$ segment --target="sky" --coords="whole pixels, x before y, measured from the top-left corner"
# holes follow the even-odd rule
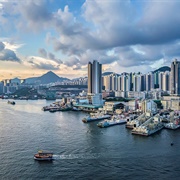
[[[169,66],[175,58],[179,60],[180,54],[180,0],[0,0],[0,80],[6,79],[34,77],[39,76],[49,71],[52,71],[62,77],[66,77],[72,79],[78,77],[82,77],[87,75],[87,65],[89,61],[97,60],[103,64],[103,72],[112,71],[117,73],[128,72],[139,72],[146,73],[165,65]]]

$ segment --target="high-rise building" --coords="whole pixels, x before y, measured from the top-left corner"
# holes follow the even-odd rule
[[[93,63],[89,62],[88,67],[88,95],[89,103],[93,105],[97,105],[98,106],[103,104],[102,95],[102,66],[98,61],[94,60]]]
[[[146,74],[146,91],[151,91],[149,90],[154,89],[154,76],[153,72],[149,72],[151,73]]]
[[[117,80],[117,74],[112,74],[112,89],[113,91],[117,91],[118,87],[117,88],[118,84],[118,80],[117,82],[118,78]]]
[[[117,90],[120,91],[121,89],[121,76],[118,76],[117,81]]]
[[[174,95],[180,95],[180,62],[175,59],[171,64],[171,79],[170,77],[171,85],[171,94]]]
[[[146,89],[146,75],[144,74],[139,75],[141,76],[141,91],[145,91]]]
[[[169,91],[169,71],[167,71],[163,73],[163,80],[162,78],[163,83],[162,90],[165,91]]]
[[[157,88],[159,88],[159,73],[161,72],[158,71],[154,73],[154,86],[155,90]]]
[[[110,75],[105,76],[103,77],[103,81],[105,88],[106,91],[108,91],[112,90],[112,76]]]
[[[102,66],[98,61],[94,60],[93,63],[89,62],[88,67],[88,93],[91,94],[97,94],[102,92]]]
[[[163,76],[164,72],[159,72],[158,80],[159,84],[159,89],[162,90],[163,88]]]
[[[133,77],[134,80],[132,81],[134,82],[133,85],[133,91],[137,91],[140,92],[141,90],[141,75],[139,74],[135,74]]]

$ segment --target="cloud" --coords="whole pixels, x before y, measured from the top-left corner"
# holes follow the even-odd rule
[[[31,56],[33,57],[28,57],[27,63],[32,67],[38,69],[53,70],[58,70],[60,69],[60,65],[57,63],[51,60],[47,60],[47,59],[36,56]]]
[[[5,3],[1,2],[3,9],[0,13],[0,21],[2,25],[11,22],[14,27],[20,32],[33,32],[40,32],[45,31],[47,35],[46,40],[47,45],[52,46],[55,52],[50,52],[42,47],[38,51],[39,55],[44,58],[43,62],[38,62],[33,61],[37,68],[46,68],[50,64],[57,69],[57,64],[65,65],[74,69],[80,69],[90,61],[96,59],[103,64],[111,64],[115,69],[114,65],[116,61],[116,67],[120,69],[125,69],[129,67],[134,68],[138,68],[147,66],[149,67],[156,62],[161,59],[165,61],[170,62],[173,57],[180,57],[179,49],[180,47],[180,15],[179,11],[180,1],[152,1],[136,1],[103,0],[86,0],[82,5],[81,11],[77,13],[72,12],[70,8],[66,5],[65,7],[57,6],[58,10],[51,11],[53,10],[47,5],[47,1],[41,0],[31,0],[20,2],[16,0]],[[63,55],[63,61],[55,56],[56,51]],[[0,44],[0,50],[4,47]]]
[[[38,64],[34,64],[33,66],[38,69],[52,70],[59,70],[59,65],[55,66],[51,64],[40,63]]]
[[[17,57],[15,52],[11,50],[6,48],[4,43],[2,42],[0,42],[0,61],[13,61],[20,62],[20,59]]]
[[[71,67],[71,66],[79,64],[80,60],[79,62],[79,59],[75,58],[77,57],[71,56],[69,59],[64,62],[65,65]]]
[[[101,63],[110,64],[116,61],[118,62],[119,66],[126,67],[131,67],[145,65],[150,65],[159,59],[168,57],[164,54],[164,52],[168,53],[168,48],[180,37],[178,33],[176,32],[178,28],[173,29],[173,24],[171,24],[171,19],[174,18],[173,22],[180,27],[180,23],[173,13],[176,4],[174,1],[165,3],[161,6],[162,3],[150,2],[144,2],[142,6],[142,12],[140,15],[136,6],[130,1],[105,1],[95,0],[97,1],[86,0],[82,7],[84,20],[92,26],[85,26],[81,24],[69,10],[67,6],[63,10],[59,9],[55,14],[54,17],[56,24],[56,28],[60,36],[54,37],[56,36],[48,35],[48,42],[52,44],[55,51],[59,51],[71,58],[71,57],[75,56],[79,61],[66,60],[68,61],[64,64],[73,65],[80,63],[82,65],[87,64],[87,62],[97,58]],[[156,6],[154,14],[151,5]],[[113,54],[108,54],[109,50],[115,53]],[[166,9],[168,9],[169,14],[166,14]],[[166,19],[162,19],[165,14]],[[157,27],[156,24],[160,24]],[[173,34],[171,36],[167,34]],[[157,17],[157,20],[154,18]],[[78,23],[79,25],[77,30]]]
[[[39,48],[38,52],[40,55],[42,57],[48,60],[52,60],[60,64],[64,63],[60,60],[61,59],[56,58],[54,54],[50,52],[48,52],[43,48]]]
[[[0,51],[4,50],[5,46],[4,43],[0,42]]]
[[[47,58],[47,53],[45,49],[44,48],[40,48],[38,51],[38,52],[42,57]]]

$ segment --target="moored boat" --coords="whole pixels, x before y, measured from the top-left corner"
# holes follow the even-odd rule
[[[99,112],[95,113],[90,113],[90,115],[89,116],[82,119],[82,122],[87,123],[88,122],[100,120],[107,119],[111,117],[111,115],[100,113],[102,112]]]
[[[171,122],[172,123],[168,123],[164,124],[164,126],[166,129],[170,129],[174,130],[180,128],[180,124],[176,124]]]
[[[53,153],[52,152],[40,150],[39,152],[38,150],[38,153],[34,155],[34,159],[40,161],[49,161],[53,160]]]
[[[104,119],[106,120],[103,121],[98,123],[97,126],[103,128],[116,125],[125,124],[127,121],[124,119],[119,115],[114,115],[111,119],[111,120]]]
[[[128,117],[127,121],[126,128],[133,129],[135,127],[137,127],[144,123],[145,121],[149,119],[149,116],[146,115],[146,113],[144,113],[142,114],[136,118],[132,119],[129,119]]]
[[[176,115],[173,114],[170,118],[171,119],[169,123],[164,123],[164,126],[165,128],[174,130],[180,128],[180,117],[178,113],[178,115],[174,114]]]
[[[132,130],[132,134],[135,134],[145,136],[149,136],[161,130],[161,128],[162,130],[164,126],[162,122],[161,121],[161,117],[158,115],[153,116],[155,117],[150,117],[148,120],[138,127],[136,127]]]

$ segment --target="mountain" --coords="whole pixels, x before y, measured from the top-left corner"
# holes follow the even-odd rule
[[[167,66],[162,66],[164,67],[161,67],[158,69],[153,72],[155,73],[159,71],[162,72],[168,71],[171,71],[171,68]]]
[[[38,77],[29,77],[31,78],[26,78],[25,81],[26,84],[34,84],[36,81]]]
[[[47,84],[57,82],[61,82],[65,80],[69,80],[69,79],[57,76],[56,74],[51,71],[48,72],[37,79],[40,83],[41,84]]]
[[[47,84],[57,82],[61,82],[66,80],[70,80],[67,78],[65,78],[57,76],[56,74],[51,71],[50,71],[45,74],[39,77],[34,77],[28,78],[24,81],[28,84]]]
[[[102,76],[106,76],[114,73],[115,72],[106,72],[102,73]]]

